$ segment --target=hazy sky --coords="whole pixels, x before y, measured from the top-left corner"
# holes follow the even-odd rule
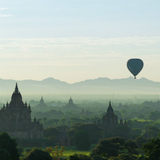
[[[25,79],[42,79],[48,77],[52,77],[66,81],[73,82],[90,78],[102,77],[117,78],[129,77],[130,75],[126,67],[126,63],[128,59],[134,57],[141,58],[144,60],[145,66],[139,77],[145,77],[153,80],[160,81],[160,74],[158,71],[160,67],[160,0],[0,0],[0,78]]]

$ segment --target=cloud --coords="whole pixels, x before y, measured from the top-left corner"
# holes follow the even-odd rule
[[[9,9],[7,8],[0,8],[0,18],[5,18],[13,16],[11,14],[3,13]]]
[[[160,40],[160,36],[155,37],[153,36],[151,37],[128,37],[106,38],[87,37],[67,38],[68,37],[60,38],[51,38],[29,39],[0,39],[0,67],[7,69],[1,72],[1,76],[4,77],[14,76],[13,70],[17,72],[14,74],[18,77],[22,75],[30,76],[29,78],[39,77],[43,74],[45,78],[50,75],[54,75],[57,77],[64,77],[65,80],[72,81],[77,80],[83,78],[88,78],[93,75],[98,77],[107,75],[108,76],[114,78],[127,76],[129,74],[126,68],[126,63],[129,58],[135,57],[142,58],[145,63],[145,67],[141,75],[148,78],[156,80],[160,80],[160,76],[155,72],[160,66],[159,62],[160,56],[160,46],[159,48]],[[30,72],[31,69],[34,72]]]
[[[8,10],[8,8],[0,8],[0,11],[4,11]]]
[[[0,18],[11,17],[13,15],[7,14],[0,14]]]
[[[93,56],[94,54],[99,55],[115,54],[117,55],[119,53],[123,55],[125,54],[130,55],[134,54],[139,54],[139,53],[147,55],[159,54],[160,48],[159,50],[160,38],[159,36],[155,37],[153,36],[151,37],[128,37],[106,38],[92,38],[88,37],[66,38],[55,38],[33,39],[0,39],[0,49],[9,53],[11,51],[9,50],[17,52],[15,53],[21,52],[19,53],[27,52],[32,54],[33,52],[36,54],[40,53],[57,54],[69,55],[72,54],[76,56],[82,55],[88,55]]]
[[[160,42],[160,37],[129,37],[107,38],[92,38],[79,37],[75,38],[55,38],[33,39],[0,39],[0,53],[4,53],[0,55],[1,61],[7,61],[7,59],[17,59],[37,62],[40,63],[44,61],[50,62],[55,61],[60,61],[65,63],[70,62],[79,64],[80,63],[92,62],[93,63],[97,62],[101,62],[105,60],[127,59],[131,57],[147,58],[156,60],[159,56],[160,50],[159,46]],[[60,63],[56,65],[61,65]]]

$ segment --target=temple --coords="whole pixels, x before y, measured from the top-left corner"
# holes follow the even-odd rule
[[[68,104],[66,104],[66,107],[70,108],[74,108],[77,107],[74,103],[72,98],[70,96],[69,102],[68,100]]]
[[[106,114],[103,116],[102,121],[104,127],[111,128],[116,127],[114,126],[118,125],[118,118],[115,114],[112,107],[111,102],[109,102],[109,104]]]
[[[6,132],[11,136],[18,138],[26,139],[39,138],[43,136],[43,127],[38,120],[37,121],[35,117],[33,121],[32,122],[31,115],[31,108],[28,104],[23,102],[21,93],[19,91],[17,83],[16,84],[15,91],[13,92],[10,103],[7,102],[5,106],[4,104],[3,107],[0,111],[0,131],[2,132]]]
[[[117,136],[122,135],[122,136],[126,134],[127,132],[125,134],[125,131],[129,130],[127,122],[121,119],[122,120],[119,120],[117,115],[115,114],[113,109],[112,106],[111,102],[109,102],[109,105],[107,111],[104,115],[102,119],[101,125],[104,131],[104,136]]]
[[[44,100],[42,96],[37,106],[38,107],[47,107],[47,105]]]

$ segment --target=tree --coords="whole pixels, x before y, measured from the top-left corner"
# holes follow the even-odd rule
[[[44,136],[47,141],[47,145],[49,146],[56,145],[68,145],[69,141],[68,140],[68,128],[65,126],[59,126],[61,127],[51,128],[47,128],[44,132]]]
[[[149,159],[150,160],[160,160],[160,140],[158,137],[157,139],[153,139],[153,140],[144,145],[144,150]]]
[[[129,153],[133,154],[137,154],[137,149],[138,147],[135,141],[131,140],[128,140],[127,142],[126,140],[125,147],[128,151]]]
[[[5,159],[10,160],[18,160],[19,158],[18,152],[17,145],[15,140],[11,138],[10,137],[7,133],[1,133],[0,136],[0,160],[7,160]]]
[[[48,147],[44,150],[47,151],[54,160],[60,160],[61,157],[63,157],[64,147],[60,147],[56,146],[54,148],[50,147]]]
[[[126,140],[122,138],[116,137],[112,138],[108,138],[101,141],[100,142],[95,148],[92,152],[91,155],[93,157],[100,156],[98,157],[105,158],[109,158],[113,157],[117,158],[117,156],[120,156],[122,154],[128,155],[132,155],[137,153],[137,146],[135,142],[130,140]]]
[[[44,130],[44,136],[46,140],[47,138],[47,145],[54,145],[58,144],[59,136],[60,132],[59,132],[58,128],[48,128]]]
[[[50,157],[49,153],[38,149],[34,149],[23,159],[26,160],[53,160],[51,156]]]
[[[115,138],[108,138],[101,141],[100,142],[95,148],[92,152],[92,154],[91,154],[93,157],[98,156],[106,158],[113,157],[111,156],[115,157],[118,156],[120,149],[122,149],[121,145],[122,146],[124,146],[125,142],[126,141],[122,138],[118,138],[119,137]]]
[[[71,155],[69,158],[69,160],[90,160],[92,159],[88,156],[80,154],[73,154],[75,155]]]
[[[4,149],[0,149],[0,159],[3,160],[11,160],[11,159],[10,155],[8,151]]]
[[[128,154],[125,153],[121,154],[117,157],[117,160],[138,160],[137,157],[132,154]]]
[[[147,139],[151,139],[155,137],[158,137],[160,132],[160,129],[154,126],[150,126],[145,128],[145,132],[143,136]]]
[[[151,112],[149,116],[150,119],[152,120],[156,120],[160,119],[160,112],[158,111],[153,111],[155,112]]]
[[[70,130],[69,135],[69,136],[71,144],[77,147],[77,149],[84,150],[88,150],[90,148],[91,144],[96,144],[101,135],[101,131],[99,127],[97,125],[93,124],[80,124],[75,126]]]
[[[88,150],[90,146],[90,139],[89,134],[85,131],[81,130],[75,133],[75,138],[74,136],[75,140],[75,144],[78,149],[83,150]]]

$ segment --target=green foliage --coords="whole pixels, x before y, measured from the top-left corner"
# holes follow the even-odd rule
[[[44,134],[45,140],[46,140],[45,142],[46,146],[51,146],[55,145],[54,146],[58,145],[62,145],[63,146],[68,145],[68,127],[64,126],[60,126],[60,127],[53,128],[49,128],[45,129]]]
[[[88,150],[90,148],[91,144],[93,144],[97,143],[97,142],[101,135],[101,131],[99,127],[97,125],[93,124],[84,124],[80,125],[77,125],[73,127],[72,128],[70,131],[69,135],[70,139],[70,140],[72,144],[73,145],[77,147],[77,149],[82,150]]]
[[[12,160],[10,155],[8,151],[4,149],[0,149],[0,159],[3,160]]]
[[[44,135],[45,137],[48,141],[48,145],[52,145],[50,144],[54,145],[52,144],[57,144],[59,139],[60,131],[59,132],[58,128],[48,128],[44,130]]]
[[[99,155],[97,156],[106,157],[118,156],[119,152],[120,148],[121,150],[121,145],[124,145],[125,142],[124,139],[120,138],[109,138],[105,139],[101,141],[100,142],[92,152],[92,155],[93,157]]]
[[[69,157],[74,154],[79,154],[88,156],[90,153],[89,151],[85,151],[73,150],[69,150],[65,149],[63,153],[64,158],[65,157]]]
[[[137,157],[132,154],[128,154],[125,153],[121,154],[117,156],[117,160],[137,160]]]
[[[130,154],[128,155],[132,154],[137,153],[137,146],[135,142],[131,141],[126,141],[126,140],[122,138],[117,137],[115,138],[108,138],[101,141],[100,142],[95,148],[92,152],[92,157],[99,156],[103,158],[116,157],[121,154],[123,153]]]
[[[135,141],[131,140],[128,140],[127,142],[126,140],[125,147],[128,151],[128,153],[135,154],[137,154],[137,149],[138,147]]]
[[[85,131],[81,130],[79,132],[78,130],[75,134],[75,138],[74,136],[75,140],[75,144],[78,149],[83,150],[88,150],[90,146],[91,143],[90,142],[89,134]]]
[[[80,154],[75,154],[71,156],[70,155],[69,160],[90,160],[92,159],[88,156]]]
[[[11,139],[9,135],[5,133],[1,133],[3,134],[0,134],[0,160],[18,160],[19,158],[18,152],[17,145],[15,141],[16,140]]]
[[[37,139],[35,138],[33,139],[16,139],[16,141],[20,147],[30,148],[35,147],[39,148],[37,147],[43,147],[45,143],[46,145],[48,141],[44,138]]]
[[[151,112],[149,116],[150,119],[153,120],[159,120],[160,118],[160,111],[153,111],[155,112]]]
[[[154,139],[146,144],[144,146],[144,150],[146,154],[149,158],[149,160],[160,160],[160,139],[158,138],[159,139]]]
[[[144,135],[143,135],[146,139],[150,139],[158,137],[160,133],[160,129],[154,126],[147,126],[145,129]]]
[[[60,147],[60,148],[57,146],[53,147],[55,148],[49,147],[48,147],[45,149],[50,155],[54,160],[60,160],[61,157],[63,157],[64,147]]]
[[[144,155],[140,155],[138,158],[138,160],[150,160]]]
[[[49,153],[38,149],[34,149],[29,153],[28,154],[24,159],[25,160],[53,160]]]

